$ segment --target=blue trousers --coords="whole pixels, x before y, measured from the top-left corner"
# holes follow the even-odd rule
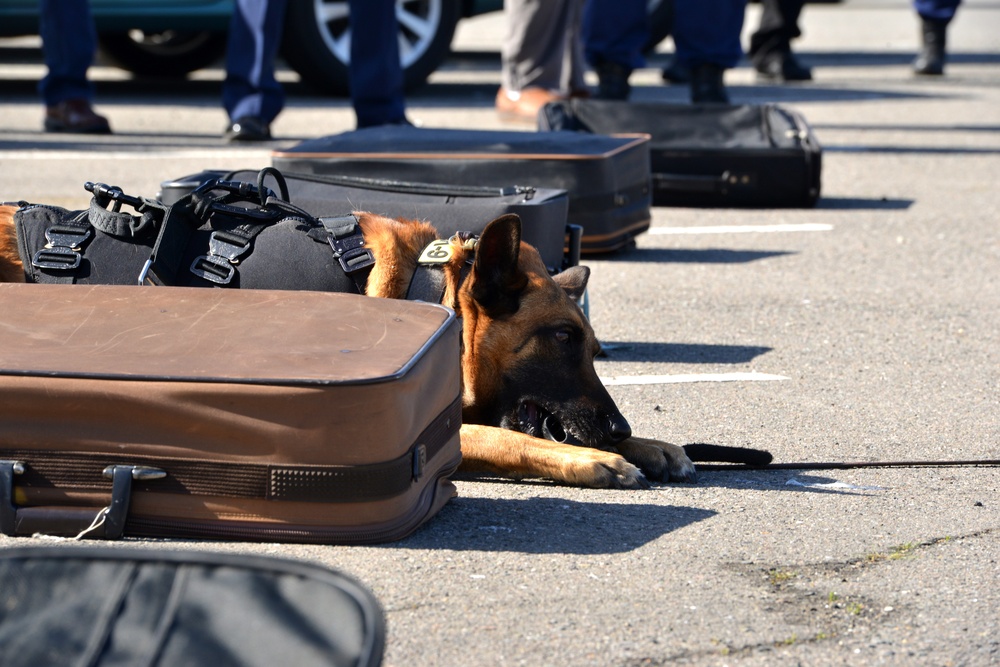
[[[274,64],[282,34],[287,0],[236,0],[230,29],[226,60],[227,75],[223,87],[223,105],[232,121],[245,116],[255,116],[270,124],[282,110],[285,100],[283,89],[275,77]],[[400,122],[405,118],[402,68],[400,63],[394,0],[351,0],[351,63],[349,68],[351,95],[359,127]]]
[[[70,99],[81,99],[92,100],[93,90],[87,79],[87,71],[93,60],[96,49],[96,33],[91,15],[89,0],[40,0],[40,33],[43,44],[43,55],[48,71],[39,84],[39,92],[45,104],[51,106]]]
[[[702,64],[712,64],[725,68],[733,68],[743,56],[740,40],[747,0],[676,0],[673,38],[676,49],[676,59],[679,64],[690,67]]]
[[[953,17],[961,0],[913,0],[913,4],[914,8],[920,17],[932,20],[949,22]]]
[[[287,0],[236,0],[230,24],[226,57],[226,77],[222,89],[223,105],[232,121],[248,116],[258,117],[270,125],[283,108],[285,99],[283,88],[275,77],[275,60],[280,43]]]
[[[349,71],[351,97],[359,128],[377,125],[399,123],[405,119],[404,80],[399,51],[397,22],[395,12],[395,0],[350,0],[351,48],[351,61]]]
[[[584,8],[582,32],[585,58],[591,66],[597,66],[605,62],[617,64],[631,70],[643,67],[645,63],[642,51],[648,38],[646,0],[586,0]]]

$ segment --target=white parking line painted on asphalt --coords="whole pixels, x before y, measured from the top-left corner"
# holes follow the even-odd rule
[[[821,223],[798,223],[796,224],[739,225],[708,226],[670,227],[653,227],[648,230],[647,234],[662,235],[728,234],[733,233],[778,233],[830,231],[834,229],[832,225]]]
[[[698,374],[652,375],[600,377],[602,383],[606,386],[663,384],[707,382],[742,382],[781,381],[791,379],[785,376],[753,372],[736,372],[732,373]]]

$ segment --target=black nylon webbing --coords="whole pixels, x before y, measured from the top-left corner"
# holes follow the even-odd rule
[[[414,461],[421,445],[425,448],[426,460],[430,461],[461,427],[461,398],[459,397],[429,424],[405,454],[392,461],[363,465],[335,466],[267,464],[199,461],[140,455],[73,453],[0,448],[0,459],[23,461],[25,472],[14,478],[15,485],[34,488],[66,488],[110,491],[112,482],[101,475],[106,466],[118,463],[148,466],[165,470],[168,476],[160,480],[132,482],[134,491],[290,501],[323,502],[360,502],[396,496],[410,489],[415,475]]]

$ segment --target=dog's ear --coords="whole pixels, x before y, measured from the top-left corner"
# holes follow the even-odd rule
[[[518,269],[521,239],[521,221],[516,214],[506,214],[489,223],[481,234],[477,248],[471,292],[474,299],[493,317],[503,314],[515,312],[518,306],[519,296],[527,284],[527,276]]]
[[[589,268],[584,266],[573,266],[553,276],[554,281],[565,290],[568,295],[574,300],[578,300],[582,298],[586,289],[589,278],[590,272]]]

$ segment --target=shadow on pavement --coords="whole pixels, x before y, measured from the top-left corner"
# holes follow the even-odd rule
[[[539,554],[611,554],[631,551],[676,530],[717,515],[714,511],[688,507],[647,504],[595,503],[553,498],[528,498],[524,499],[463,497],[459,495],[423,528],[407,539],[392,544],[390,548],[443,549],[462,551],[496,551]]]
[[[696,344],[618,341],[602,341],[602,353],[597,359],[612,361],[650,361],[674,363],[737,364],[749,363],[759,356],[771,351],[774,348],[758,346]]]
[[[679,263],[732,264],[741,264],[785,255],[796,254],[790,251],[764,251],[734,250],[721,248],[691,249],[641,248],[632,247],[613,255],[599,257],[602,261],[617,262],[646,262]]]
[[[820,209],[843,210],[907,210],[915,202],[911,199],[904,199],[882,198],[877,199],[842,197],[821,197],[817,204],[816,208]]]

